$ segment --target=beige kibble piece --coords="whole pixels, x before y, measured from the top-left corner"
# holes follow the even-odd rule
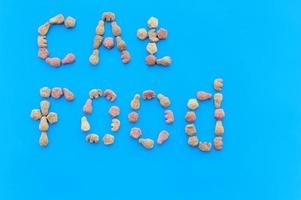
[[[218,78],[214,80],[214,89],[217,91],[221,91],[223,86],[223,79]]]
[[[106,89],[104,92],[104,97],[105,95],[106,99],[112,102],[116,100],[117,96],[115,92],[114,91],[110,89]]]
[[[164,130],[160,132],[157,139],[157,143],[159,144],[163,144],[169,137],[169,133],[166,131]]]
[[[92,89],[89,91],[89,95],[90,99],[97,99],[102,96],[102,90],[100,89]]]
[[[68,16],[65,20],[65,22],[64,23],[66,28],[71,28],[75,27],[76,23],[76,22],[75,18],[74,18],[70,16]]]
[[[152,139],[148,138],[145,139],[141,138],[140,140],[139,138],[139,143],[143,145],[146,149],[152,149],[154,146],[154,141]]]
[[[62,24],[64,21],[64,16],[61,14],[59,14],[55,16],[51,18],[50,17],[49,23],[52,24]]]
[[[90,130],[90,125],[86,117],[84,115],[81,119],[81,130],[84,132],[86,132]]]
[[[49,128],[49,127],[46,116],[42,116],[40,120],[39,129],[39,130],[43,132],[47,132]]]
[[[145,90],[142,95],[142,97],[145,101],[147,99],[148,100],[153,99],[155,96],[156,95],[154,91],[152,90]]]
[[[117,23],[118,22],[112,22],[111,24],[112,28],[112,32],[115,37],[120,36],[122,32],[121,28],[120,27]]]
[[[45,36],[48,32],[50,27],[50,23],[48,22],[44,23],[46,24],[41,25],[38,29],[38,33],[43,36]]]
[[[113,135],[109,134],[105,134],[102,139],[103,143],[106,145],[110,145],[114,143],[115,137]]]
[[[47,47],[47,43],[46,36],[40,35],[38,35],[37,39],[37,43],[40,48],[46,48]]]
[[[212,146],[212,144],[207,142],[199,142],[199,148],[201,151],[208,152],[211,150]]]
[[[190,122],[190,123],[195,121],[196,120],[196,116],[195,112],[192,111],[188,111],[185,116],[185,120],[188,122]]]
[[[196,134],[196,128],[194,124],[187,124],[185,127],[185,132],[188,136],[192,136]]]
[[[108,49],[112,49],[114,46],[114,39],[112,37],[109,37],[105,38],[103,42],[103,46],[107,48]]]
[[[164,112],[165,122],[168,124],[172,124],[174,121],[174,115],[172,110],[165,110]]]
[[[92,54],[91,54],[89,58],[89,62],[93,65],[97,65],[99,62],[99,50],[98,49],[94,49]]]
[[[41,109],[33,109],[31,112],[31,117],[33,120],[37,120],[41,119],[42,115],[41,111],[39,110]]]
[[[58,122],[58,117],[57,113],[53,112],[51,112],[47,115],[47,119],[50,124],[54,124],[54,123]]]
[[[49,57],[49,55],[50,55],[48,50],[46,49],[48,48],[41,47],[43,48],[39,48],[38,53],[38,57],[42,59],[45,59]]]
[[[114,118],[115,117],[119,116],[120,112],[120,108],[117,106],[111,106],[109,110],[109,115]]]
[[[40,90],[40,96],[44,98],[49,98],[51,94],[51,89],[48,87],[42,87]]]
[[[99,35],[95,35],[93,43],[93,47],[94,49],[98,49],[102,44],[103,40],[103,36]]]
[[[223,146],[223,138],[221,137],[215,137],[214,140],[214,146],[216,150],[222,150]]]
[[[214,116],[217,120],[222,120],[224,118],[225,114],[223,109],[219,108],[220,109],[215,109]]]
[[[99,141],[99,136],[97,134],[91,133],[92,134],[88,134],[86,137],[86,141],[87,141],[92,144],[97,144]]]
[[[140,95],[138,94],[136,94],[132,100],[130,104],[131,108],[134,110],[138,110],[140,107]]]
[[[169,98],[166,96],[162,94],[158,94],[157,97],[159,100],[161,106],[165,108],[169,107],[171,103]]]
[[[101,19],[98,23],[97,27],[96,28],[96,34],[102,36],[104,34],[105,30],[104,25],[104,21],[102,20]]]
[[[124,40],[122,40],[122,39],[119,35],[117,38],[116,36],[117,48],[121,51],[126,50],[126,44]]]
[[[163,28],[160,28],[157,32],[157,37],[161,40],[163,40],[167,38],[168,34],[167,30]]]
[[[159,41],[158,37],[157,39],[157,34],[155,29],[150,29],[148,32],[148,37],[150,41],[151,42],[155,42],[155,43]]]
[[[76,58],[74,54],[72,53],[68,53],[63,59],[61,62],[63,64],[70,64],[75,62],[76,60]]]
[[[92,105],[92,101],[89,97],[89,99],[87,99],[83,107],[83,112],[86,114],[92,114],[93,109]]]
[[[75,97],[74,93],[67,88],[63,88],[63,94],[66,100],[69,101],[73,101]]]
[[[136,112],[134,111],[128,114],[128,118],[129,122],[136,123],[137,122],[139,118],[139,114]]]
[[[50,106],[50,102],[45,100],[42,100],[40,103],[41,112],[43,116],[46,116],[48,114]]]
[[[187,105],[187,107],[191,110],[195,110],[199,107],[199,103],[198,103],[197,99],[189,99]]]
[[[49,58],[49,57],[45,59],[47,60],[45,60],[47,64],[48,64],[53,67],[57,68],[61,66],[61,59],[57,57]]]
[[[146,64],[150,66],[152,66],[156,64],[157,58],[153,55],[148,55],[145,60]]]
[[[198,146],[199,142],[199,141],[197,136],[191,136],[189,137],[188,138],[188,144],[193,147],[194,147]]]
[[[223,135],[224,133],[224,128],[221,120],[217,120],[216,122],[215,129],[215,134],[218,135]]]
[[[156,64],[166,67],[169,66],[172,62],[172,61],[171,57],[167,56],[163,56],[165,57],[156,60]]]
[[[132,128],[130,132],[130,136],[135,139],[138,139],[142,134],[142,132],[140,128],[134,128],[136,127]]]
[[[221,106],[222,101],[223,99],[223,95],[220,93],[216,93],[214,96],[214,104],[215,108],[220,108]]]
[[[196,97],[197,95],[197,99],[201,101],[207,100],[212,98],[212,94],[211,94],[207,92],[202,91],[198,91]]]
[[[49,142],[48,139],[47,132],[42,132],[40,138],[39,137],[39,142],[40,146],[45,147],[47,147]]]
[[[111,131],[116,132],[119,130],[120,126],[120,120],[116,119],[115,117],[113,120],[112,118],[111,127]]]
[[[141,28],[137,30],[137,36],[140,40],[144,40],[148,37],[148,33],[146,29],[145,28]]]
[[[102,16],[102,20],[107,21],[105,22],[110,22],[115,21],[115,14],[112,12],[104,12]]]
[[[130,53],[126,50],[123,50],[121,53],[121,57],[122,63],[126,64],[130,62],[131,58],[131,57]]]
[[[148,19],[150,20],[147,21],[148,26],[150,29],[155,28],[159,27],[158,26],[158,19],[156,17],[152,17]]]
[[[155,54],[157,51],[157,47],[156,43],[151,42],[147,44],[146,49],[150,54]]]
[[[54,89],[53,87],[51,91],[51,95],[54,99],[58,99],[62,97],[63,93],[63,92],[62,88],[58,87],[54,87]]]

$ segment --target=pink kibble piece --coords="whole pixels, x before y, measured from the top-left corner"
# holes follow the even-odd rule
[[[142,132],[140,128],[132,128],[130,132],[130,136],[135,139],[138,139],[142,134]]]
[[[87,114],[92,114],[92,109],[93,111],[92,106],[92,101],[90,98],[88,99],[87,100],[83,107],[83,112]]]
[[[200,91],[198,92],[197,93],[197,99],[200,100],[207,100],[212,98],[212,94],[206,92]]]
[[[39,48],[38,55],[38,57],[42,59],[46,59],[49,55],[49,51],[45,48]]]
[[[195,112],[191,111],[188,111],[185,116],[185,120],[188,122],[194,122],[196,120],[196,116]]]
[[[155,93],[153,90],[145,90],[142,95],[142,97],[144,100],[148,99],[149,100],[154,98],[156,94]]]
[[[73,53],[69,53],[63,58],[62,63],[63,64],[70,64],[75,62],[76,58],[74,54]]]
[[[145,60],[145,61],[147,65],[152,66],[156,64],[156,62],[157,58],[153,55],[148,55]]]
[[[73,101],[75,97],[73,93],[74,92],[72,92],[67,88],[63,88],[63,92],[64,96],[67,101]]]
[[[174,115],[172,110],[168,110],[164,111],[165,122],[168,124],[170,124],[174,122]]]
[[[160,132],[157,140],[157,143],[160,144],[164,143],[169,137],[169,133],[166,131],[164,130]]]
[[[48,58],[50,57],[46,58],[46,63],[47,63],[52,66],[55,67],[60,67],[61,65],[61,59],[56,57],[52,58]]]
[[[127,50],[123,50],[121,53],[121,59],[124,64],[126,64],[130,62],[131,58],[130,54]]]
[[[108,37],[104,39],[103,44],[107,49],[112,49],[114,46],[114,39],[112,37]]]
[[[120,108],[117,106],[111,106],[109,110],[109,113],[111,117],[117,117],[120,113]]]
[[[114,91],[110,89],[106,89],[104,92],[104,97],[105,95],[106,99],[112,102],[116,100],[117,96],[115,92]]]
[[[128,118],[129,122],[136,123],[138,121],[139,115],[137,112],[134,111],[128,114]]]
[[[163,28],[160,28],[157,33],[157,37],[162,40],[167,38],[168,34],[167,30]]]
[[[51,89],[51,95],[54,99],[58,99],[63,95],[63,91],[62,88],[58,87],[55,87]]]
[[[219,108],[220,109],[216,109],[214,115],[215,118],[219,120],[222,120],[224,118],[225,114],[223,109]]]

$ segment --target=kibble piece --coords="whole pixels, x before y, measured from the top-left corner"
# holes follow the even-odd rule
[[[185,132],[188,136],[192,136],[196,134],[196,128],[194,124],[187,124],[185,127]]]
[[[148,138],[145,139],[141,138],[139,139],[139,143],[143,145],[146,149],[152,149],[154,146],[154,141],[152,139]]]
[[[130,104],[131,108],[134,110],[138,110],[140,107],[140,95],[138,94],[136,94],[132,100]]]
[[[102,36],[104,34],[105,30],[104,25],[104,21],[102,20],[101,19],[98,23],[97,27],[96,28],[96,34]]]
[[[93,109],[92,105],[92,101],[89,97],[89,99],[87,99],[83,107],[83,112],[86,114],[92,114]]]
[[[121,54],[121,59],[124,64],[126,64],[130,62],[131,58],[130,54],[127,50],[123,50]]]
[[[224,133],[224,128],[221,120],[217,120],[216,122],[215,129],[215,134],[218,135],[223,135]]]
[[[119,35],[117,38],[116,36],[117,48],[121,51],[126,50],[126,44],[124,40],[122,40],[122,39]]]
[[[40,120],[39,129],[39,130],[43,132],[47,132],[49,128],[49,127],[46,116],[42,116]]]
[[[94,49],[93,52],[89,58],[89,62],[93,65],[95,65],[99,63],[99,50],[98,49]]]
[[[142,97],[144,100],[148,99],[149,100],[154,98],[156,94],[155,93],[153,90],[145,90],[142,95]]]
[[[108,37],[104,39],[103,43],[104,47],[106,47],[108,49],[112,49],[114,46],[114,39],[112,37]]]
[[[129,122],[136,123],[137,122],[139,118],[139,114],[136,112],[134,111],[128,114],[128,118]]]
[[[130,132],[130,136],[135,139],[138,139],[142,134],[142,132],[140,128],[132,128]]]
[[[193,147],[194,147],[198,146],[199,142],[199,141],[197,136],[191,136],[189,137],[188,138],[188,144]]]
[[[33,120],[37,120],[41,119],[42,115],[41,111],[39,110],[41,109],[33,109],[31,112],[31,117]]]
[[[44,48],[39,48],[38,55],[38,57],[42,59],[47,59],[45,58],[49,57],[49,52],[46,48],[42,47]]]
[[[214,140],[214,146],[216,150],[222,150],[223,144],[223,138],[221,137],[215,137]]]
[[[46,48],[47,47],[47,43],[46,36],[39,35],[37,38],[37,42],[39,47],[42,48]]]
[[[113,135],[109,134],[105,134],[102,139],[104,144],[106,145],[110,145],[114,143],[115,137]]]
[[[199,107],[199,103],[198,103],[197,99],[189,99],[188,104],[187,102],[187,107],[191,110],[195,110]]]
[[[40,146],[45,147],[49,146],[48,145],[48,141],[49,143],[48,139],[47,132],[43,132],[43,130],[39,139],[39,142]]]
[[[76,21],[73,17],[69,16],[65,19],[65,22],[64,23],[66,28],[73,28],[75,26],[76,22]]]
[[[76,60],[76,58],[74,54],[73,53],[69,53],[63,58],[62,63],[63,64],[70,64],[75,62]]]
[[[48,87],[42,87],[40,90],[40,96],[45,98],[49,98],[51,94],[51,89]]]
[[[99,141],[99,136],[97,134],[91,133],[92,134],[88,134],[86,137],[86,139],[89,143],[94,144],[98,143]]]
[[[151,54],[155,54],[157,51],[157,47],[156,43],[150,42],[149,42],[146,47],[146,50]]]
[[[46,24],[41,25],[38,29],[38,33],[41,35],[45,36],[48,32],[50,27],[50,23],[48,22],[44,23]]]
[[[217,78],[219,79],[215,79],[214,82],[214,89],[217,91],[221,91],[223,86],[223,79]]]
[[[73,101],[75,97],[73,92],[71,91],[67,88],[63,88],[63,92],[64,96],[67,101]]]
[[[102,20],[109,22],[115,21],[115,14],[112,12],[104,12],[102,16]]]
[[[166,131],[164,130],[160,132],[157,139],[157,143],[159,144],[163,144],[169,137],[169,133]]]
[[[191,111],[188,111],[185,116],[185,119],[186,121],[191,123],[195,121],[196,120],[196,116],[195,112]]]
[[[47,119],[50,124],[54,124],[54,123],[58,122],[58,117],[57,113],[53,112],[51,112],[47,115]]]
[[[86,117],[84,115],[81,119],[81,130],[84,132],[86,132],[90,130],[90,125]]]
[[[47,59],[45,60],[47,64],[48,64],[56,68],[61,66],[61,59],[57,57],[51,58],[47,57],[49,58],[45,58]]]
[[[174,122],[174,115],[172,111],[173,110],[165,110],[164,112],[165,122],[168,124],[170,124]]]
[[[117,132],[119,130],[120,126],[120,121],[118,119],[114,118],[113,120],[112,118],[111,127],[111,131]]]
[[[120,36],[122,32],[120,26],[116,23],[118,22],[112,22],[111,24],[112,28],[112,32],[115,37]]]
[[[114,91],[110,89],[106,89],[104,92],[104,97],[105,95],[106,99],[112,102],[116,100],[117,96],[115,92]]]
[[[114,118],[115,117],[117,117],[120,113],[120,108],[117,106],[111,106],[109,110],[109,115]]]
[[[157,42],[160,40],[157,38],[157,34],[155,29],[150,29],[148,32],[148,37],[151,42]]]
[[[93,46],[94,49],[98,49],[102,44],[103,40],[103,36],[99,35],[95,35],[94,39]]]
[[[215,108],[220,108],[221,106],[222,101],[223,99],[223,95],[220,93],[216,93],[214,96],[214,104]]]
[[[153,17],[149,18],[149,20],[147,22],[148,26],[150,29],[155,28],[159,27],[158,26],[158,19],[154,17]]]
[[[225,114],[223,109],[219,108],[220,109],[216,109],[214,115],[214,117],[218,120],[222,120],[224,118]]]
[[[40,103],[41,113],[44,117],[45,116],[48,114],[50,106],[50,102],[45,100],[42,100]]]
[[[198,91],[196,97],[197,95],[197,99],[203,101],[203,100],[207,100],[212,98],[212,94],[202,91]]]
[[[145,40],[148,36],[147,30],[144,28],[140,28],[137,30],[137,34],[136,34],[139,39],[141,40]]]
[[[158,94],[157,97],[159,100],[161,106],[165,108],[170,106],[171,103],[169,98],[166,96],[162,94]]]
[[[52,24],[62,24],[64,21],[64,16],[61,14],[59,14],[55,16],[51,18],[50,17],[49,23]]]
[[[51,96],[55,99],[59,99],[63,94],[63,92],[62,88],[58,87],[53,87],[55,88],[52,88],[51,92]]]
[[[147,65],[152,66],[156,64],[156,62],[157,58],[153,55],[148,55],[145,60],[145,61]]]
[[[200,142],[199,144],[199,148],[201,151],[208,152],[211,150],[212,146],[212,144],[207,142]]]
[[[163,40],[167,38],[168,34],[167,30],[163,28],[160,28],[157,33],[157,37],[161,40]]]
[[[156,64],[163,66],[165,66],[165,67],[170,65],[172,61],[171,58],[172,57],[167,56],[163,56],[165,57],[156,60]]]
[[[89,97],[92,99],[97,99],[102,96],[102,90],[100,89],[91,89],[89,92]]]

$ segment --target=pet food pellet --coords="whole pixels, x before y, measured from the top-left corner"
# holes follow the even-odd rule
[[[159,144],[163,144],[169,137],[169,133],[166,131],[164,130],[160,132],[157,139],[157,143]]]
[[[187,102],[187,107],[191,110],[195,110],[199,107],[199,103],[198,103],[197,99],[189,99],[188,104]]]
[[[138,121],[139,115],[137,112],[134,111],[128,114],[128,118],[129,122],[136,123]]]
[[[73,17],[69,16],[65,19],[65,22],[64,23],[66,28],[73,28],[75,26],[76,22],[76,21]]]
[[[174,115],[172,111],[171,110],[167,110],[165,111],[164,112],[165,122],[168,124],[170,124],[174,122]]]
[[[44,23],[46,24],[41,25],[38,29],[38,33],[41,35],[45,36],[48,32],[50,27],[50,23],[48,22]]]
[[[132,138],[137,139],[142,135],[142,132],[140,128],[131,128],[130,135]]]
[[[217,91],[221,91],[223,86],[223,79],[217,78],[219,79],[215,79],[214,82],[214,89]]]
[[[86,132],[90,130],[90,125],[86,117],[84,115],[81,119],[81,130],[84,132]]]
[[[69,53],[63,58],[62,63],[63,64],[70,64],[75,62],[76,60],[76,58],[74,54],[73,53]]]
[[[109,115],[114,118],[115,117],[117,117],[120,113],[120,108],[117,106],[111,106],[109,110]]]
[[[53,112],[51,112],[47,115],[47,119],[50,124],[54,124],[54,123],[58,122],[58,117],[57,113]]]
[[[89,99],[87,99],[83,107],[83,112],[86,114],[92,114],[93,107],[92,106],[92,101],[89,97]]]
[[[216,150],[222,150],[223,145],[223,141],[222,137],[215,137],[214,140],[214,146]]]
[[[207,142],[200,142],[199,144],[199,148],[201,151],[208,152],[211,150],[212,146],[212,144]]]
[[[156,94],[155,93],[153,90],[145,90],[142,95],[142,97],[144,100],[148,99],[149,100],[154,98]]]
[[[105,134],[102,139],[103,143],[106,145],[110,145],[114,143],[115,137],[113,135],[109,134]]]
[[[43,130],[39,139],[39,145],[43,147],[47,147],[48,145],[48,139],[47,132],[43,132]]]
[[[153,17],[149,18],[149,20],[147,22],[148,26],[150,29],[155,28],[159,27],[158,26],[158,19],[154,17]]]
[[[185,132],[188,136],[192,136],[196,134],[196,128],[194,124],[187,124],[185,127]]]
[[[145,139],[141,138],[139,139],[139,143],[143,145],[146,149],[152,149],[154,146],[154,141],[152,139],[148,138]]]
[[[92,99],[97,99],[102,96],[102,90],[100,89],[91,89],[89,92],[89,97]]]
[[[155,30],[156,29],[150,29],[148,32],[148,37],[151,42],[158,42],[159,40],[157,36],[157,34]]]
[[[42,47],[44,48],[39,48],[38,53],[38,57],[42,59],[47,59],[45,58],[49,57],[49,52],[46,48]]]
[[[156,60],[156,64],[164,66],[169,66],[170,65],[172,61],[170,57],[168,56],[166,56],[162,58]]]
[[[39,110],[41,109],[33,109],[31,112],[31,117],[33,120],[37,120],[41,119],[42,115],[41,111]]]
[[[89,58],[89,62],[93,65],[95,65],[99,63],[99,50],[98,49],[94,49],[92,53]]]
[[[67,88],[63,88],[63,92],[64,96],[67,101],[73,101],[75,97],[73,92],[71,91]]]
[[[115,21],[115,14],[112,12],[104,12],[102,16],[102,20],[109,22]]]
[[[43,132],[47,132],[49,128],[49,127],[46,116],[42,116],[40,120],[39,129],[39,130]]]
[[[126,50],[123,50],[121,54],[121,59],[124,64],[130,63],[129,62],[131,59],[130,53]]]
[[[146,47],[146,50],[151,54],[155,54],[157,51],[157,47],[156,43],[150,42],[149,42]]]
[[[107,48],[108,49],[112,49],[114,46],[114,39],[112,37],[109,37],[105,38],[103,42],[103,46]]]
[[[126,44],[124,40],[121,40],[123,39],[119,36],[117,37],[116,38],[117,48],[121,51],[126,50]]]
[[[50,106],[50,102],[45,100],[42,100],[40,103],[41,112],[43,116],[46,116],[48,114]]]
[[[214,96],[214,104],[215,108],[220,108],[221,106],[222,101],[223,99],[223,95],[220,93],[216,93]]]
[[[61,59],[56,57],[52,58],[48,58],[50,57],[46,58],[45,62],[46,60],[46,64],[47,63],[52,66],[55,67],[60,67],[61,65]]]
[[[113,120],[112,118],[111,127],[111,131],[116,132],[119,130],[120,126],[120,121],[118,119],[114,118]]]
[[[153,55],[148,55],[145,60],[146,64],[150,66],[157,64],[156,63],[157,58]]]
[[[171,102],[170,104],[170,99],[166,96],[165,96],[162,94],[158,94],[157,97],[159,100],[161,106],[165,108],[169,106],[170,106]]]
[[[112,22],[111,24],[112,28],[112,32],[115,37],[120,36],[122,32],[120,26],[116,23],[118,22]]]
[[[218,135],[223,135],[224,133],[224,128],[221,120],[217,120],[216,122],[215,129],[215,134]]]
[[[212,98],[212,94],[202,91],[198,91],[196,97],[197,95],[197,99],[203,101],[203,100],[207,100]]]
[[[199,142],[198,137],[196,136],[189,136],[188,139],[188,144],[193,147],[194,147],[198,146]]]
[[[102,36],[104,34],[105,30],[104,25],[104,21],[102,20],[101,19],[98,23],[97,27],[96,28],[96,34]]]
[[[216,109],[214,113],[214,117],[218,120],[222,120],[224,118],[225,114],[223,109],[219,108],[220,109]]]
[[[99,35],[95,35],[94,39],[93,46],[94,49],[98,49],[102,44],[103,40],[103,36]]]
[[[45,98],[49,98],[51,94],[51,89],[48,87],[42,87],[40,90],[40,96]]]
[[[141,40],[145,40],[148,36],[147,30],[145,28],[141,28],[137,30],[137,34],[136,34],[139,39]]]
[[[117,96],[115,92],[114,91],[110,89],[106,89],[104,92],[104,97],[105,95],[106,99],[112,102],[116,100]]]
[[[163,40],[167,38],[168,34],[167,30],[163,28],[160,28],[157,32],[157,37],[161,40]]]
[[[51,96],[55,99],[59,99],[63,94],[63,92],[62,88],[58,87],[53,87],[55,88],[52,88],[51,92]]]
[[[43,48],[47,47],[47,43],[46,36],[39,35],[37,38],[37,42],[39,47],[42,48]]]
[[[91,133],[92,134],[88,134],[86,137],[86,141],[87,141],[92,144],[95,144],[99,142],[99,136],[97,134]]]
[[[49,19],[49,23],[52,24],[62,24],[64,21],[64,16],[61,14],[59,14]]]
[[[132,100],[130,104],[131,108],[134,110],[138,110],[140,107],[140,95],[138,94],[136,94]]]
[[[191,123],[195,121],[196,120],[196,116],[195,112],[191,111],[188,111],[185,116],[185,119],[186,121]]]

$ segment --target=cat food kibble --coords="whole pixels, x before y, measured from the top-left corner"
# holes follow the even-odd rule
[[[187,107],[191,110],[195,110],[199,107],[199,103],[198,103],[197,99],[189,99],[187,105]]]
[[[76,60],[76,58],[74,54],[72,53],[68,53],[63,59],[61,62],[63,64],[70,64],[75,62]]]
[[[215,79],[214,82],[214,89],[217,91],[221,91],[223,86],[223,79]]]
[[[127,50],[126,49],[126,44],[124,40],[121,40],[123,39],[119,36],[117,37],[116,38],[117,48],[121,51]]]
[[[41,48],[43,48],[47,47],[47,43],[46,36],[39,35],[37,39],[38,46]]]
[[[86,132],[90,130],[90,125],[86,117],[84,115],[81,119],[81,130],[84,132]]]
[[[187,124],[185,127],[185,132],[188,136],[192,136],[196,134],[196,128],[194,124]]]
[[[50,23],[48,22],[42,25],[38,28],[38,33],[43,36],[45,36],[48,32],[50,27]]]
[[[169,98],[165,96],[162,94],[158,94],[157,97],[159,100],[161,106],[165,108],[169,106],[170,106],[171,103],[170,102]]]
[[[150,29],[155,28],[159,27],[158,26],[158,19],[154,17],[153,17],[149,18],[149,20],[147,22],[148,26]]]
[[[201,101],[211,99],[212,98],[212,94],[202,91],[198,91],[197,94],[197,99]]]
[[[44,48],[39,48],[38,53],[38,57],[42,59],[44,59],[48,58],[50,54],[49,53],[49,52],[46,48],[42,47]]]
[[[113,135],[109,134],[105,134],[102,139],[103,143],[106,145],[110,145],[114,143],[115,137]]]
[[[216,122],[215,129],[215,133],[216,135],[220,135],[224,134],[224,128],[221,120],[217,120]]]
[[[144,139],[145,138],[140,138],[139,141],[139,143],[143,145],[146,149],[152,149],[154,146],[154,141],[152,139],[148,138]]]
[[[50,124],[54,124],[54,123],[58,122],[58,117],[57,113],[53,112],[51,112],[47,115],[47,119]]]
[[[39,142],[40,146],[45,147],[49,146],[48,145],[48,139],[47,132],[43,132],[43,130],[39,139]]]
[[[73,17],[69,16],[65,19],[64,23],[66,28],[71,28],[75,27],[76,21]]]
[[[157,58],[153,55],[148,55],[145,60],[146,64],[150,66],[152,66],[156,64]]]
[[[50,106],[50,102],[45,100],[42,100],[40,103],[41,113],[44,117],[45,116],[48,114]]]
[[[155,54],[157,51],[157,47],[156,43],[152,42],[149,42],[146,47],[146,50],[151,54]]]
[[[141,136],[142,132],[140,128],[132,128],[130,132],[130,136],[135,139],[137,139]]]
[[[172,61],[170,57],[168,56],[166,56],[162,58],[156,60],[156,64],[163,66],[169,66],[170,65]]]
[[[222,150],[223,145],[223,141],[222,137],[215,137],[214,140],[214,146],[216,150]]]
[[[89,58],[89,62],[93,65],[95,65],[99,63],[99,50],[98,49],[94,49],[92,53]]]
[[[111,127],[111,131],[116,132],[119,130],[120,126],[120,121],[118,119],[114,118],[113,120],[112,118]]]
[[[93,47],[94,49],[98,49],[102,44],[103,40],[103,36],[99,35],[95,35],[93,43]]]
[[[138,121],[139,115],[137,112],[134,111],[128,114],[128,118],[129,122],[136,123]]]
[[[100,89],[92,89],[89,91],[89,95],[90,99],[97,99],[102,96],[102,90]]]
[[[216,93],[214,96],[214,104],[215,108],[220,108],[221,106],[222,101],[223,99],[223,95],[220,93]]]
[[[126,64],[129,63],[129,62],[131,59],[130,53],[126,50],[123,50],[121,54],[121,57],[122,63]]]
[[[92,134],[88,134],[86,137],[86,139],[89,143],[94,144],[98,143],[99,141],[99,136],[97,134],[91,133]]]
[[[195,112],[191,111],[188,111],[185,116],[185,119],[186,121],[191,123],[195,121],[196,120],[196,116]]]
[[[169,133],[166,131],[164,130],[160,132],[158,136],[157,143],[159,144],[163,144],[169,137]]]
[[[105,30],[104,25],[104,21],[102,20],[101,19],[98,23],[97,27],[96,28],[96,34],[102,36],[104,34]]]
[[[188,144],[193,147],[194,147],[198,146],[199,142],[198,137],[196,136],[189,136],[188,139]]]
[[[214,113],[214,117],[218,120],[222,120],[224,118],[225,114],[223,109],[219,108],[220,109],[216,109]]]
[[[141,28],[137,30],[137,37],[141,40],[145,40],[148,36],[147,30],[145,28]]]
[[[103,42],[103,46],[104,46],[108,49],[112,49],[114,46],[114,39],[112,37],[109,37],[105,38]]]
[[[104,92],[104,97],[105,95],[106,99],[112,102],[116,100],[117,96],[114,91],[110,89],[106,89]]]
[[[52,24],[62,24],[64,21],[64,16],[61,14],[59,14],[49,19],[49,23]]]
[[[115,117],[117,117],[120,113],[120,108],[117,106],[111,106],[109,110],[109,115],[114,118]]]
[[[35,109],[31,111],[31,117],[33,120],[37,120],[41,119],[42,115],[41,111],[39,110],[41,109]]]
[[[112,22],[111,24],[112,28],[112,32],[115,37],[120,36],[122,32],[120,26],[116,23],[118,22]]]
[[[51,92],[51,96],[55,99],[59,99],[63,94],[63,92],[62,88],[58,87],[53,87],[55,88],[52,88]]]
[[[173,110],[165,110],[164,112],[165,122],[168,124],[170,124],[174,122],[174,115],[172,111]]]
[[[149,100],[154,98],[155,96],[155,92],[152,90],[145,90],[142,95],[142,97],[144,100],[148,99]]]
[[[89,99],[87,99],[83,107],[83,112],[86,114],[92,114],[93,107],[92,106],[92,101],[89,97]]]
[[[46,116],[42,116],[40,120],[39,129],[39,130],[43,132],[47,132],[49,128],[49,127]]]
[[[67,88],[63,88],[63,94],[66,100],[69,101],[73,101],[75,97],[73,92],[71,91]]]
[[[151,43],[152,42],[158,42],[159,38],[158,40],[157,34],[155,29],[150,29],[148,32],[148,37]]]
[[[199,148],[201,151],[208,152],[211,150],[212,146],[212,144],[207,142],[200,142],[199,144]]]
[[[161,40],[166,39],[168,35],[168,33],[166,29],[162,28],[160,28],[157,33],[157,37]]]
[[[51,66],[56,68],[61,66],[61,59],[57,57],[49,58],[49,57],[45,59],[47,60],[45,60],[47,64],[49,64]]]
[[[115,14],[112,12],[104,12],[102,16],[102,20],[107,21],[105,22],[110,22],[115,21]]]
[[[48,87],[42,87],[40,90],[40,96],[44,98],[49,98],[51,94],[51,89]]]
[[[140,107],[140,95],[138,94],[136,94],[132,100],[130,104],[131,108],[134,110],[138,110]]]

